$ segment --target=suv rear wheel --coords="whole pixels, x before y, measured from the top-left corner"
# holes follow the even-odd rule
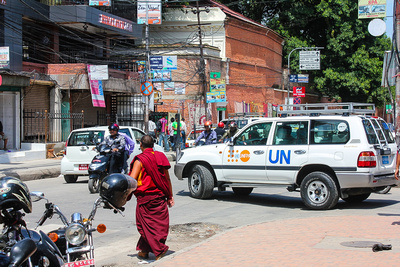
[[[305,177],[301,184],[301,188],[300,190],[303,203],[308,207],[315,210],[319,210],[330,209],[334,207],[338,202],[339,196],[338,190],[334,180],[329,174],[322,172],[312,172]]]
[[[195,165],[192,170],[188,178],[188,186],[192,197],[202,199],[209,198],[212,196],[214,185],[214,179],[212,174],[209,169],[202,165]]]
[[[78,177],[77,175],[64,175],[64,180],[65,178],[66,183],[75,183],[77,181]]]

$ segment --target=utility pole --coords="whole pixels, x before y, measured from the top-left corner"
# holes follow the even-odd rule
[[[209,14],[210,10],[207,6],[204,10],[200,10],[198,1],[196,1],[196,9],[192,9],[192,13],[197,14],[197,22],[199,39],[200,55],[200,65],[199,74],[201,82],[201,86],[204,99],[204,103],[205,113],[206,120],[209,120],[209,115],[207,111],[207,84],[205,70],[205,61],[204,57],[202,39],[202,35],[200,19],[200,12],[205,12]]]
[[[145,34],[145,40],[146,46],[145,44],[146,54],[146,67],[144,81],[150,81],[150,60],[149,39],[149,33],[148,12],[148,5],[146,1],[146,13]],[[149,100],[150,96],[143,96],[145,97],[144,118],[144,122],[145,126],[144,128],[146,135],[149,131],[149,104]]]
[[[396,139],[399,139],[400,135],[400,115],[399,117],[400,111],[400,78],[396,73],[395,92],[396,92],[395,97],[396,97],[395,102],[395,116],[396,114],[395,121]],[[396,1],[395,8],[396,11],[395,16],[395,24],[396,26],[394,30],[395,30],[396,46],[397,44],[396,50],[392,53],[396,53],[396,51],[399,51],[400,47],[400,5],[398,1]],[[397,65],[396,68],[396,72],[399,73],[399,65]]]

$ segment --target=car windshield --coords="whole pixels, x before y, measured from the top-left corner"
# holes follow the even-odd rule
[[[68,146],[73,146],[92,145],[96,145],[96,143],[101,143],[104,139],[104,131],[92,131],[88,130],[90,131],[78,131],[72,132],[68,141]]]
[[[132,139],[131,133],[130,133],[129,129],[125,128],[123,129],[119,129],[119,132],[121,132],[125,134],[131,138]]]

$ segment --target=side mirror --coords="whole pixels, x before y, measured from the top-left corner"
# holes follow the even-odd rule
[[[30,196],[32,201],[35,202],[36,202],[42,199],[46,199],[43,192],[35,191],[31,192],[30,191]]]

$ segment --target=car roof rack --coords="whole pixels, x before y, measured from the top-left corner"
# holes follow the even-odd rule
[[[265,113],[263,112],[245,112],[243,113],[229,113],[228,116],[229,119],[245,118],[258,117],[265,117]]]
[[[329,115],[341,115],[345,116],[352,115],[375,115],[375,105],[370,103],[361,103],[349,102],[347,103],[323,103],[303,104],[285,105],[287,104],[278,105],[277,114],[282,117],[291,116],[308,115],[312,116]]]

